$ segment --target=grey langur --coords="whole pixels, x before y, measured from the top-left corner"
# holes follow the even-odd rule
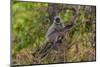
[[[60,35],[60,32],[63,28],[63,24],[62,26],[61,20],[59,16],[55,16],[54,19],[53,23],[49,28],[46,34],[45,39],[46,37],[46,42],[54,43],[57,38],[58,35]]]
[[[62,26],[61,20],[59,16],[55,16],[54,19],[53,23],[49,28],[47,32],[45,37],[45,41],[42,46],[38,49],[36,51],[33,55],[35,55],[37,58],[39,55],[38,54],[42,54],[41,55],[41,58],[45,56],[55,45],[55,42],[59,39],[57,39],[60,34],[60,33],[63,28],[63,24]],[[34,54],[36,54],[37,52],[37,55]]]

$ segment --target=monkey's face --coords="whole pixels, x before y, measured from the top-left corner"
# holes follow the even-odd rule
[[[60,18],[56,18],[55,21],[56,19],[56,23],[60,23]]]
[[[55,23],[60,23],[60,17],[56,16],[54,19]]]

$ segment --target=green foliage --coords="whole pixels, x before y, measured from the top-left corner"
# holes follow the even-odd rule
[[[12,8],[12,34],[13,38],[12,36],[13,42],[13,48],[11,48],[15,51],[17,51],[17,52],[26,47],[34,47],[34,48],[39,46],[44,40],[44,36],[48,26],[49,21],[45,18],[49,15],[46,13],[45,12],[46,9],[43,9],[47,7],[47,4],[45,4],[37,3],[39,4],[35,3],[36,4],[31,3],[23,2],[25,3],[21,2],[15,2],[17,3],[13,3]]]

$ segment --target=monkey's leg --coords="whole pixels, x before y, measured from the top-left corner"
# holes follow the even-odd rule
[[[53,49],[57,50],[59,46],[60,46],[62,42],[63,36],[58,36],[55,41],[53,45]]]

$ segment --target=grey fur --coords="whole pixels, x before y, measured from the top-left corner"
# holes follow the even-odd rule
[[[59,16],[55,16],[57,17],[54,17],[54,22],[53,23],[49,28],[47,32],[45,37],[47,42],[52,42],[53,43],[56,39],[58,35],[59,35],[61,30],[63,29],[63,25],[61,24],[61,20]],[[59,19],[57,23],[56,19]]]

